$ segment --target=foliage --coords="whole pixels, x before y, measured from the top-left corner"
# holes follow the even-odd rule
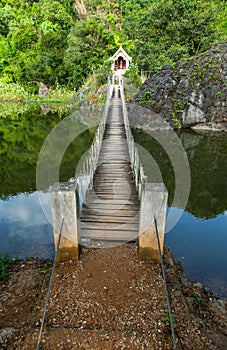
[[[131,51],[131,54],[139,65],[143,70],[153,72],[159,70],[163,64],[172,64],[178,60],[186,58],[197,53],[205,50],[213,44],[217,38],[218,34],[215,30],[217,23],[216,5],[208,6],[206,1],[186,0],[162,0],[159,2],[154,1],[148,9],[133,13],[131,18],[127,17],[124,22],[125,29],[128,33],[129,37],[134,43],[134,47]]]
[[[69,84],[78,89],[85,81],[86,77],[92,73],[97,68],[102,66],[103,62],[109,58],[112,53],[116,48],[113,34],[106,30],[103,26],[92,19],[92,20],[81,21],[77,23],[77,25],[73,27],[69,36],[68,47],[65,54],[65,58],[64,62],[68,71],[69,79]]]
[[[218,22],[218,29],[220,33],[220,39],[222,42],[226,42],[227,40],[227,3],[224,1],[218,1],[219,6],[218,7],[219,11],[218,12],[219,19]]]
[[[16,83],[9,83],[7,84],[3,82],[5,81],[0,81],[0,102],[25,102],[28,97],[28,94],[23,87]]]
[[[23,84],[27,88],[35,92],[38,86],[37,82],[42,81],[47,84],[64,83],[66,78],[66,72],[63,63],[64,52],[66,48],[68,34],[73,22],[72,17],[68,14],[66,9],[61,3],[61,1],[55,1],[42,0],[35,2],[19,2],[15,4],[9,2],[3,9],[11,13],[11,17],[15,20],[9,23],[7,33],[7,38],[3,35],[0,36],[0,47],[3,47],[3,55],[0,62],[1,76],[10,82]],[[0,24],[1,22],[1,12],[0,14]]]
[[[124,75],[126,77],[126,81],[128,84],[132,84],[138,89],[141,85],[142,84],[141,77],[139,75],[138,65],[132,63],[129,68]]]
[[[52,101],[50,100],[55,101],[62,103],[63,102],[67,102],[71,100],[73,93],[76,93],[73,90],[61,85],[57,84],[56,86],[50,87],[47,100]]]
[[[63,85],[78,89],[84,84],[89,75],[94,74],[100,70],[102,76],[99,80],[103,81],[106,75],[101,68],[104,62],[122,45],[133,58],[133,62],[138,65],[138,69],[152,73],[159,70],[165,64],[170,64],[205,50],[218,42],[226,41],[227,25],[226,18],[227,4],[221,0],[200,0],[151,0],[119,0],[105,2],[98,0],[75,2],[71,0],[36,0],[22,1],[2,0],[0,10],[0,78],[8,83],[21,84],[29,93],[36,93],[41,81],[49,86]],[[139,86],[139,78],[135,75],[135,83]]]
[[[48,94],[48,98],[45,99],[27,92],[24,87],[16,83],[6,83],[2,80],[0,80],[0,105],[6,102],[27,104],[26,110],[31,103],[55,102],[61,102],[59,103],[67,102],[71,100],[72,96],[75,91],[59,84],[50,87]],[[1,111],[9,106],[6,106],[2,105]]]
[[[172,120],[174,124],[175,128],[179,129],[181,127],[181,123],[180,119],[177,118],[173,116],[172,119]]]
[[[112,61],[108,60],[104,62],[104,63],[100,68],[95,71],[95,75],[96,79],[95,80],[97,85],[96,88],[97,89],[102,85],[106,84],[110,75],[110,71],[112,63]]]
[[[10,255],[8,253],[2,254],[0,252],[0,280],[6,279],[5,278],[8,276],[8,272],[11,261],[12,261]]]

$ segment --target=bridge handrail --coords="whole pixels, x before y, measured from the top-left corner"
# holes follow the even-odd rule
[[[94,174],[96,170],[100,151],[102,143],[107,118],[108,114],[110,99],[112,95],[113,91],[113,86],[108,79],[108,88],[107,97],[103,113],[92,144],[86,153],[79,171],[75,173],[75,177],[77,184],[77,192],[79,199],[79,209],[81,210],[85,197],[86,193],[88,189],[92,188],[93,184],[93,180]]]
[[[144,172],[144,169],[141,163],[139,156],[138,148],[136,147],[132,133],[130,128],[127,110],[125,102],[124,89],[124,84],[120,85],[120,93],[122,101],[123,115],[126,134],[127,141],[128,145],[131,164],[132,169],[135,181],[135,184],[138,191],[139,199],[141,195],[141,192],[142,184],[147,182],[147,177]]]

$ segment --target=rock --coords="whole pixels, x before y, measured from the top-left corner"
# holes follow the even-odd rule
[[[44,98],[47,98],[48,96],[49,90],[46,85],[41,82],[39,87],[38,94],[40,96]]]
[[[160,115],[155,113],[149,109],[135,104],[136,103],[128,103],[127,106],[128,115],[130,124],[130,126],[136,128],[150,130],[169,130],[172,128],[171,127],[167,121],[163,120]]]
[[[190,127],[198,124],[203,126],[207,129],[227,131],[227,43],[218,45],[199,56],[193,57],[186,61],[178,61],[174,67],[167,65],[163,66],[162,70],[145,81],[140,90],[136,95],[134,99],[139,104],[149,108],[155,114],[161,116],[163,122],[167,120],[183,127]]]
[[[227,301],[223,299],[216,299],[211,302],[215,305],[216,305],[216,306],[224,311],[227,309]]]
[[[81,19],[85,19],[87,16],[88,15],[86,7],[83,1],[75,1],[73,5],[77,14],[80,20]]]
[[[203,285],[199,282],[195,282],[194,284],[193,282],[193,287],[200,289],[203,289]]]
[[[103,84],[105,85],[100,86],[99,90],[98,88],[97,94],[98,96],[102,96],[102,95],[107,93],[108,91],[108,84]]]
[[[44,115],[48,114],[50,111],[50,106],[47,104],[43,104],[40,106]]]
[[[5,339],[6,338],[16,331],[17,330],[11,327],[5,327],[7,328],[0,329],[0,343],[2,343]]]

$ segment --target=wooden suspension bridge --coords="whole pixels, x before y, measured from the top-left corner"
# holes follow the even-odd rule
[[[118,86],[114,86],[113,95],[110,101],[105,129],[99,157],[93,181],[93,188],[87,193],[80,217],[81,219],[81,237],[89,239],[130,241],[138,238],[139,218],[138,219],[139,207],[139,200],[134,181],[132,172],[123,116],[122,103]]]
[[[84,159],[80,173],[76,174],[74,183],[56,183],[51,194],[55,245],[57,245],[62,220],[64,216],[64,227],[58,254],[58,260],[78,259],[80,246],[89,242],[123,242],[136,241],[139,245],[139,254],[142,259],[149,259],[160,260],[159,252],[154,221],[154,216],[157,221],[161,246],[163,250],[165,221],[167,200],[167,192],[163,183],[148,183],[140,161],[138,151],[134,142],[129,125],[124,96],[124,86],[110,84],[105,109],[92,145]]]

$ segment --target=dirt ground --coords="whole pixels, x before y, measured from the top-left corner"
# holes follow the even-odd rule
[[[160,264],[152,262],[141,262],[138,258],[137,247],[131,243],[111,248],[83,250],[80,259],[77,263],[69,262],[60,264],[56,267],[50,299],[39,349],[47,350],[64,349],[96,350],[123,349],[147,349],[152,350],[173,349],[173,343],[168,316],[166,298]],[[52,262],[38,259],[29,261],[18,262],[12,265],[9,277],[0,283],[0,349],[18,349],[31,350],[36,348],[50,275]],[[177,345],[177,349],[191,350],[214,349],[227,349],[227,302],[205,292],[200,284],[191,285],[183,275],[180,264],[172,259],[170,251],[165,249],[164,259],[173,315]]]

